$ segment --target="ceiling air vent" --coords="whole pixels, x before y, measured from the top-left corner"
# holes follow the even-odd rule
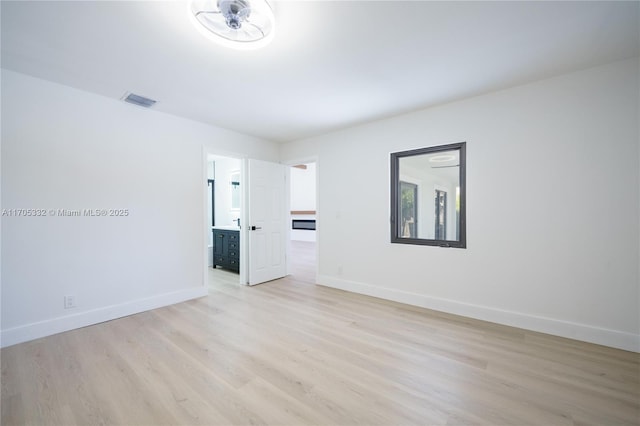
[[[125,93],[125,95],[123,98],[124,101],[133,104],[147,108],[149,108],[154,105],[157,101],[132,93]]]

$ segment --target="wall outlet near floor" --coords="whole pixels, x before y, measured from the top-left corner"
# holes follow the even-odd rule
[[[337,269],[337,273],[338,275],[342,275],[343,271],[343,267],[342,265],[338,265]]]
[[[64,296],[64,308],[67,309],[73,308],[76,307],[76,300],[75,295],[68,295]]]

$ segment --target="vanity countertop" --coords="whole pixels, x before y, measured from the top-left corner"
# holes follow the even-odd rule
[[[237,226],[233,225],[227,225],[225,226],[213,226],[212,229],[225,230],[235,231],[239,231],[241,229]]]

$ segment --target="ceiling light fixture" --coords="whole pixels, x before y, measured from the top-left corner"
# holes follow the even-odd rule
[[[190,18],[202,34],[218,43],[227,47],[244,50],[256,49],[265,46],[274,38],[275,26],[273,11],[267,0],[194,0],[189,3],[188,10]]]
[[[441,154],[443,155],[439,155],[433,156],[429,158],[429,162],[437,163],[441,163],[451,161],[455,159],[456,157],[455,155],[447,154]]]

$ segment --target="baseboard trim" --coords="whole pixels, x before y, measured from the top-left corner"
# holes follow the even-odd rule
[[[208,295],[208,290],[204,286],[157,295],[120,304],[108,306],[92,310],[25,325],[0,331],[0,347],[5,347],[47,336],[111,320],[138,313],[178,303]]]
[[[582,341],[640,353],[640,335],[560,320],[525,314],[478,305],[471,304],[414,293],[370,285],[364,283],[346,280],[330,276],[318,274],[317,281],[319,285],[425,308],[524,329]]]

